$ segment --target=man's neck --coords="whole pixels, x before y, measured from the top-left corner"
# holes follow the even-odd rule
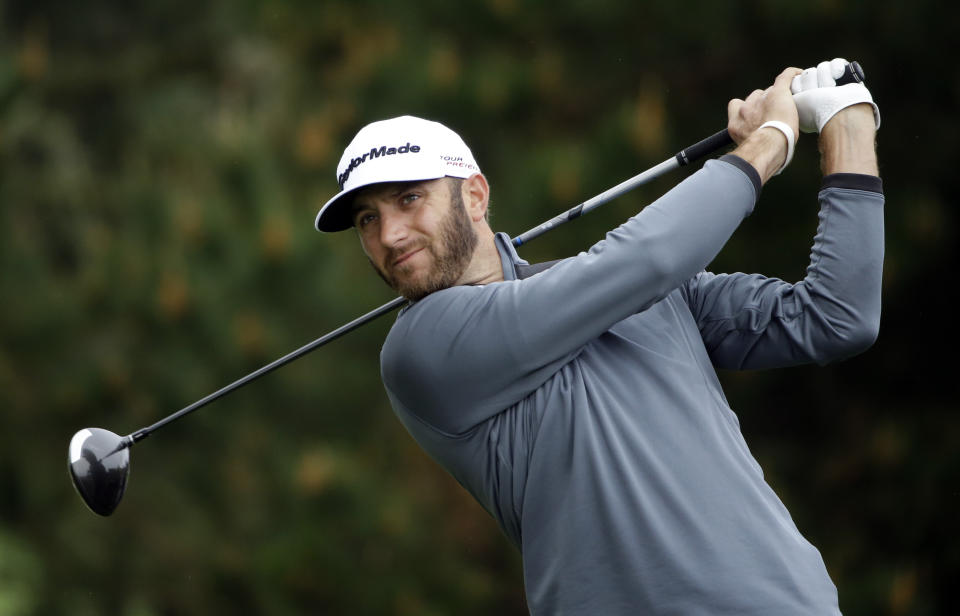
[[[493,232],[487,226],[483,229],[478,231],[478,242],[472,259],[466,270],[456,284],[468,284],[475,285],[496,282],[504,280],[501,260]]]

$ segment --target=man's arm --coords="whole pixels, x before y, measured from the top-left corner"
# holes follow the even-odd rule
[[[389,333],[380,356],[383,381],[393,397],[433,427],[449,434],[460,434],[528,396],[580,352],[583,346],[623,319],[652,305],[705,267],[713,259],[754,204],[756,193],[752,182],[737,166],[714,160],[584,252],[528,279],[477,286],[457,286],[431,294],[402,313]]]
[[[756,369],[812,362],[822,363],[856,354],[871,345],[878,333],[883,252],[883,198],[875,148],[876,124],[874,110],[869,104],[858,104],[839,111],[824,125],[820,136],[821,164],[825,176],[821,199],[820,222],[805,280],[795,285],[753,274],[716,275],[703,272],[684,286],[684,294],[695,316],[711,358],[718,367]]]

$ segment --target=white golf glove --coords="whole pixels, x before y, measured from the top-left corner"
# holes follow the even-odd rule
[[[872,105],[877,128],[881,125],[879,110],[866,86],[860,82],[836,86],[836,79],[842,76],[848,63],[843,58],[837,58],[831,61],[823,61],[815,67],[808,68],[794,78],[791,84],[791,89],[798,112],[800,131],[805,133],[820,132],[825,124],[840,110],[859,103],[868,103]]]

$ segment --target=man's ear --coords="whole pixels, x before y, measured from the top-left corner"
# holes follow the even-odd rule
[[[489,200],[489,186],[484,175],[480,173],[475,173],[461,183],[461,191],[463,200],[469,216],[474,222],[478,222],[486,217]]]

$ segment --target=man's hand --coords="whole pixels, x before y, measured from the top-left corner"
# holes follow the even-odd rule
[[[822,170],[825,175],[844,172],[878,175],[875,141],[876,132],[880,124],[879,110],[863,82],[837,86],[835,81],[843,74],[848,62],[840,57],[831,61],[824,61],[794,77],[790,85],[799,115],[800,129],[804,132],[820,132],[819,144]]]
[[[784,70],[776,79],[773,85],[765,90],[755,90],[745,100],[733,99],[728,103],[728,130],[733,140],[740,146],[733,152],[755,167],[764,183],[788,163],[788,152],[792,152],[793,143],[788,143],[788,136],[775,127],[766,127],[762,130],[757,130],[764,124],[770,122],[780,122],[786,125],[793,134],[794,143],[799,131],[799,117],[790,89],[790,84],[794,77],[802,73],[801,69],[792,67]]]
[[[822,62],[815,67],[808,68],[794,78],[791,83],[791,88],[799,115],[800,130],[806,133],[822,132],[826,124],[840,111],[854,105],[866,103],[872,106],[875,122],[875,129],[880,127],[880,119],[879,110],[866,86],[861,82],[837,86],[835,81],[842,76],[848,63],[842,57]]]

